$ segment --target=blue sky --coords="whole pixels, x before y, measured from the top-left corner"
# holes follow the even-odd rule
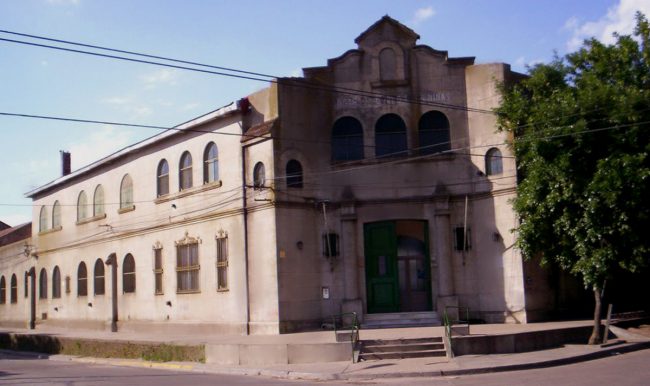
[[[525,73],[527,64],[549,61],[555,52],[563,54],[578,47],[583,38],[592,36],[607,40],[613,31],[630,33],[634,11],[640,9],[650,16],[650,0],[570,0],[562,1],[480,0],[416,1],[400,0],[257,1],[143,0],[1,0],[0,5],[0,29],[93,44],[282,76],[299,75],[301,68],[324,65],[327,60],[355,47],[354,38],[386,13],[415,30],[421,37],[419,43],[450,52],[449,56],[475,56],[477,62],[505,62]],[[80,55],[0,41],[0,112],[48,115],[151,125],[172,126],[224,105],[266,85],[262,83]],[[0,116],[0,176],[0,220],[13,226],[31,219],[31,203],[23,194],[58,177],[60,172],[59,150],[71,150],[73,170],[138,140],[156,134],[157,130],[57,122]],[[0,32],[0,38],[17,38]]]

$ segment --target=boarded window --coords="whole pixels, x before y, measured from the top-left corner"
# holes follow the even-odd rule
[[[17,278],[15,274],[13,274],[11,278],[10,302],[13,304],[17,303]]]
[[[85,263],[81,262],[78,267],[77,278],[77,296],[81,297],[82,296],[87,296],[87,269]]]
[[[47,292],[48,294],[47,287],[48,283],[47,282],[47,272],[45,268],[42,268],[39,275],[39,298],[42,299],[47,299]]]
[[[162,252],[162,248],[154,248],[154,267],[155,287],[154,292],[157,296],[163,294],[163,265]]]
[[[61,297],[61,277],[60,270],[58,266],[55,266],[52,276],[52,298],[56,299]]]
[[[397,60],[395,52],[392,48],[385,48],[380,51],[379,55],[380,73],[380,77],[382,81],[387,80],[393,80],[398,79],[397,72]]]
[[[77,208],[77,221],[80,221],[88,217],[87,206],[88,206],[87,197],[85,191],[81,191],[78,197]]]
[[[123,178],[121,182],[120,189],[120,209],[130,208],[134,206],[133,197],[133,183],[131,178],[127,173]]]
[[[216,241],[217,253],[216,263],[217,277],[217,290],[224,291],[228,289],[228,239],[227,235],[224,237],[217,237]]]
[[[136,270],[134,258],[131,254],[127,254],[124,259],[122,266],[123,270],[123,293],[134,293],[136,290]]]
[[[52,209],[52,228],[56,228],[61,226],[61,207],[58,201],[55,201],[55,202]]]
[[[104,190],[102,186],[103,185],[98,185],[95,190],[93,200],[93,216],[99,216],[104,214],[105,213],[104,202]]]
[[[42,206],[39,215],[39,232],[42,232],[48,230],[48,214],[46,206]]]
[[[97,259],[94,268],[94,295],[105,295],[105,269],[103,261],[101,259]]]
[[[0,304],[5,304],[6,302],[6,283],[5,278],[3,275],[0,279]]]

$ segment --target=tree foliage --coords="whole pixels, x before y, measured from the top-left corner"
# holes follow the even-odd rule
[[[636,272],[648,265],[650,246],[649,222],[650,184],[650,29],[646,17],[638,13],[634,36],[616,36],[616,44],[606,45],[594,39],[585,41],[583,47],[576,52],[530,69],[530,76],[510,89],[503,88],[503,102],[498,110],[500,126],[514,135],[512,145],[517,159],[520,181],[514,207],[520,218],[517,243],[525,258],[540,255],[543,262],[555,262],[565,269],[581,277],[587,287],[602,289],[607,277],[618,267],[631,272]]]

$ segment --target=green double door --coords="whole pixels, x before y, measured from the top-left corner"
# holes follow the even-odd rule
[[[399,220],[364,224],[364,236],[366,280],[368,313],[408,312],[413,311],[431,311],[430,266],[428,255],[427,225],[425,221],[409,220]]]

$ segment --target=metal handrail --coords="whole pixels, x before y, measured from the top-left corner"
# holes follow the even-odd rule
[[[337,315],[332,315],[332,323],[334,330],[335,338],[337,333],[337,319],[341,321],[341,329],[350,329],[350,340],[352,352],[352,362],[355,363],[355,348],[359,340],[359,336],[360,326],[358,321],[358,317],[356,312],[350,312]],[[347,326],[343,323],[345,317],[352,317],[352,321],[351,325]]]

